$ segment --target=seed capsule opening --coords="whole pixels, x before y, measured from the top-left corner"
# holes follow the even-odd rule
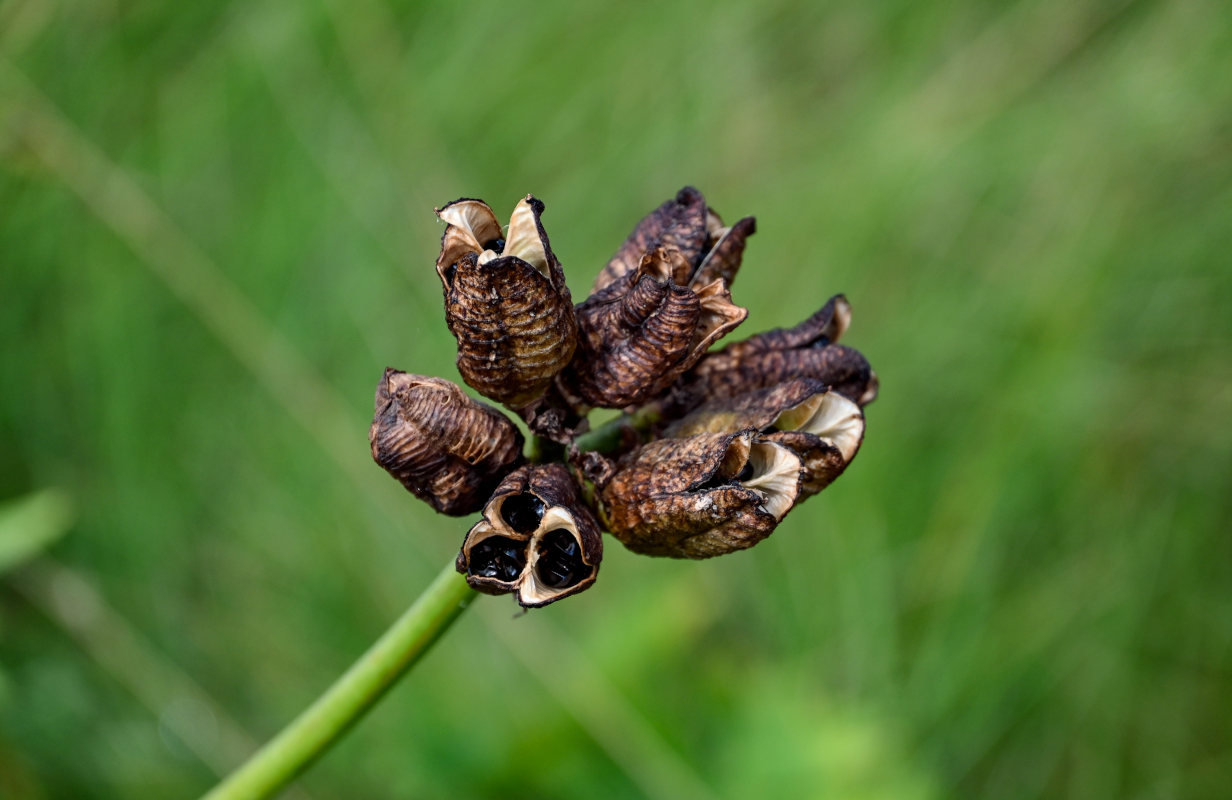
[[[769,429],[765,430],[767,434],[780,431],[798,431],[814,435],[831,444],[840,451],[845,461],[850,461],[862,440],[864,429],[864,419],[859,407],[850,400],[832,390],[814,395],[798,405],[781,413]]]
[[[526,492],[509,496],[502,501],[500,512],[501,517],[510,528],[519,533],[526,534],[531,533],[537,529],[544,515],[545,505],[540,499],[533,494]]]
[[[749,470],[750,436],[751,432],[746,432],[732,438],[725,451],[721,462],[713,474],[702,482],[693,486],[689,491],[700,492],[705,492],[725,486],[734,485],[744,480],[747,468]]]
[[[539,543],[535,571],[539,582],[551,588],[562,589],[575,585],[590,574],[591,568],[583,562],[578,542],[570,531],[563,529],[555,529],[545,534]]]
[[[490,536],[474,546],[470,554],[468,574],[472,576],[491,578],[507,582],[513,582],[519,577],[525,567],[527,543],[501,536]]]
[[[757,442],[750,447],[748,462],[740,473],[739,482],[744,486],[755,491],[763,498],[762,504],[766,511],[777,519],[781,519],[794,504],[800,488],[801,459],[786,448],[770,442]],[[743,477],[747,471],[748,477]]]

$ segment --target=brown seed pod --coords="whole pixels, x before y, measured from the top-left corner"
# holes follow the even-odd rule
[[[621,460],[617,471],[600,491],[600,512],[606,528],[632,551],[645,554],[683,558],[706,558],[753,546],[770,534],[796,502],[800,491],[801,460],[786,447],[756,438],[756,431],[747,430],[734,433],[703,433],[685,438],[656,440]]]
[[[688,410],[707,400],[733,397],[780,384],[794,378],[813,378],[826,384],[834,391],[862,406],[874,400],[878,389],[878,381],[867,360],[858,351],[835,343],[850,323],[850,306],[841,294],[829,300],[823,308],[794,328],[770,330],[706,355],[673,389],[672,410]]]
[[[743,322],[748,311],[733,304],[721,278],[701,287],[687,282],[691,267],[679,251],[658,248],[643,256],[637,269],[595,293],[576,309],[580,334],[577,355],[559,383],[565,395],[589,406],[616,408],[642,403],[665,390],[704,354],[711,344]]]
[[[704,432],[723,433],[752,427],[760,431],[762,440],[782,445],[793,451],[803,461],[801,499],[819,492],[840,475],[854,458],[863,440],[865,425],[864,415],[858,405],[813,379],[794,379],[779,385],[735,397],[707,402],[684,418],[669,426],[664,435],[677,438]]]
[[[728,288],[732,285],[740,267],[748,236],[753,235],[756,230],[755,217],[745,217],[737,221],[733,226],[725,227],[716,213],[708,209],[708,238],[707,252],[698,266],[693,279],[695,283],[704,284],[722,279]]]
[[[505,478],[484,507],[483,517],[467,534],[455,565],[474,589],[491,594],[516,593],[517,603],[526,608],[538,608],[589,588],[596,579],[602,557],[601,532],[589,508],[581,501],[576,484],[562,464],[525,465]]]
[[[490,208],[481,201],[465,199],[448,204],[436,213],[447,225],[436,266],[445,294],[446,321],[458,344],[457,366],[465,382],[486,396],[517,409],[540,397],[558,372],[568,364],[576,347],[577,329],[571,298],[559,261],[553,253],[540,219],[545,205],[529,194],[515,209],[505,235]]]
[[[644,256],[658,248],[677,251],[688,266],[688,273],[675,281],[681,285],[705,286],[721,278],[729,288],[740,265],[747,237],[755,233],[755,220],[751,217],[743,218],[731,227],[726,227],[717,213],[707,207],[703,195],[694,187],[685,187],[679,191],[674,199],[667,201],[640,221],[633,231],[597,278],[592,293],[597,293],[638,269]]]
[[[372,458],[415,495],[441,513],[457,516],[478,511],[504,474],[521,461],[523,438],[516,426],[495,409],[470,399],[458,386],[444,379],[411,374],[387,368],[377,387],[374,418],[369,432]]]

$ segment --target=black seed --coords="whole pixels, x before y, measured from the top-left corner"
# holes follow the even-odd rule
[[[740,472],[736,477],[736,480],[740,482],[746,481],[752,478],[754,474],[754,469],[751,462],[747,462]]]
[[[568,530],[558,529],[550,532],[543,537],[539,549],[539,557],[536,563],[536,572],[540,581],[551,588],[563,589],[575,585],[589,574],[589,568],[582,560],[578,542]]]
[[[523,493],[506,498],[501,507],[501,515],[505,522],[515,531],[519,533],[530,533],[538,527],[545,510],[544,503],[531,493]]]
[[[445,275],[446,283],[451,286],[457,271],[457,262],[448,266],[445,271]]]
[[[527,543],[513,540],[506,537],[494,536],[483,540],[471,550],[469,575],[500,579],[510,583],[518,578],[525,566],[525,550]]]
[[[780,428],[775,425],[771,425],[763,430],[762,433],[769,435],[770,434],[774,434],[780,432]]]
[[[491,250],[498,254],[502,253],[506,243],[505,238],[498,238],[485,243],[483,246],[485,250]]]

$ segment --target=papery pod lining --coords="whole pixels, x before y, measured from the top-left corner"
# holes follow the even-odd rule
[[[437,216],[447,223],[442,239],[441,251],[436,262],[436,269],[447,293],[450,280],[450,269],[469,253],[473,253],[480,259],[487,249],[487,244],[502,237],[501,226],[491,208],[481,200],[463,198],[452,202],[436,211]]]

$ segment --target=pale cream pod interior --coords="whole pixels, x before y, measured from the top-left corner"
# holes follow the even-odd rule
[[[478,259],[480,265],[498,257],[514,256],[529,264],[546,277],[551,278],[546,250],[540,238],[534,212],[528,197],[518,203],[513,212],[505,237],[506,242],[503,252],[499,254],[487,249]]]
[[[561,529],[569,531],[581,548],[581,539],[572,515],[568,510],[560,507],[551,507],[544,515],[539,526],[531,536],[527,552],[527,564],[518,583],[518,594],[521,600],[528,604],[543,602],[561,593],[562,589],[549,587],[540,583],[536,567],[539,556],[538,542],[548,532]]]
[[[740,482],[745,487],[753,490],[763,497],[763,508],[777,519],[781,519],[794,504],[800,489],[801,460],[789,449],[774,443],[758,442],[751,445],[748,462],[753,468],[753,476]]]
[[[489,207],[481,201],[468,200],[451,204],[438,212],[438,217],[447,223],[455,226],[465,232],[472,239],[475,251],[482,251],[482,244],[502,237],[500,224]]]
[[[838,449],[845,462],[850,461],[860,444],[865,426],[863,414],[856,404],[837,393],[828,391],[813,395],[800,404],[781,413],[773,425],[781,430],[803,432],[815,435]]]

